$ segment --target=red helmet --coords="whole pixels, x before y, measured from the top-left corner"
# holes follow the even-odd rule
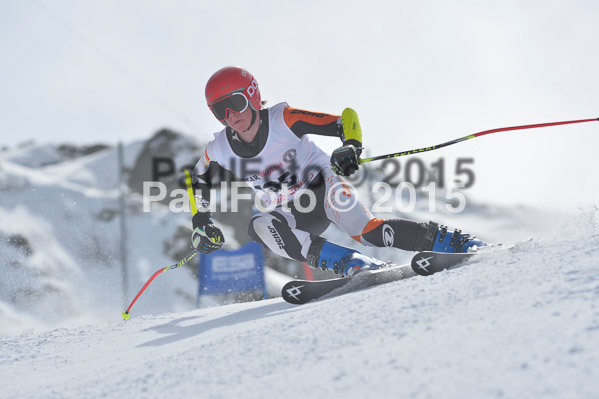
[[[238,92],[243,94],[248,101],[251,108],[258,112],[261,108],[261,96],[258,84],[253,75],[243,68],[235,66],[227,66],[214,73],[208,81],[206,85],[205,93],[207,104],[211,109],[213,104],[223,97],[232,93]]]

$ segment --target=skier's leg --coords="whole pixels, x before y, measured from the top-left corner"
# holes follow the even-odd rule
[[[463,240],[446,239],[443,244],[443,228],[439,229],[436,223],[421,223],[400,219],[376,219],[369,210],[359,201],[353,188],[327,168],[323,172],[323,177],[309,188],[314,191],[317,202],[311,212],[305,213],[293,207],[288,211],[279,206],[274,212],[257,214],[250,221],[248,232],[253,240],[264,245],[280,256],[305,262],[312,267],[319,267],[347,275],[366,267],[377,268],[383,263],[361,254],[356,250],[331,243],[320,236],[331,220],[358,242],[368,246],[391,247],[414,251],[431,250],[447,252],[454,252],[455,248],[466,248]],[[439,249],[439,245],[446,245],[448,250]],[[307,208],[304,203],[301,208]]]
[[[355,240],[366,246],[391,247],[412,251],[419,250],[427,228],[427,223],[420,223],[402,219],[386,219],[376,218],[359,199],[354,188],[341,177],[333,173],[330,169],[326,168],[322,172],[325,177],[325,186],[326,192],[322,194],[324,197],[326,216]]]
[[[310,208],[308,213],[294,207],[290,209],[298,229],[313,232],[310,245],[305,256],[305,260],[308,265],[315,268],[319,267],[325,270],[332,270],[343,275],[348,275],[365,268],[379,268],[384,262],[366,256],[351,248],[341,246],[330,242],[319,236],[326,228],[318,229],[314,227],[324,220],[330,225],[330,221],[338,223],[342,218],[326,199],[327,188],[334,184],[334,181],[325,182],[325,175],[321,172],[314,181],[310,184],[309,188],[313,193],[317,203],[311,204],[301,201],[307,197],[300,197],[300,204],[302,209]],[[370,214],[368,210],[359,204],[365,216]]]
[[[367,225],[360,237],[354,237],[365,245],[371,245],[380,247],[385,246],[391,246],[405,250],[420,251],[428,251],[458,253],[476,249],[487,245],[487,244],[467,234],[462,234],[461,231],[456,229],[453,233],[448,234],[448,230],[446,226],[439,226],[436,222],[420,223],[399,219],[381,219],[373,218]]]
[[[328,218],[324,208],[324,185],[321,179],[315,181],[311,188],[315,193],[317,200],[309,212],[303,212],[291,206],[287,209],[280,207],[269,213],[260,213],[251,218],[249,225],[248,232],[253,240],[265,246],[277,254],[286,258],[302,261],[313,267],[319,267],[347,275],[368,266],[377,267],[383,262],[361,255],[357,251],[328,242],[320,236],[331,223]],[[303,203],[300,208],[306,209],[309,204]]]
[[[291,212],[281,207],[277,207],[274,211],[259,213],[253,216],[248,227],[248,233],[253,240],[265,246],[275,253],[286,258],[305,262],[308,251],[313,240],[320,234],[326,230],[330,223],[326,218],[315,218],[308,214],[302,218],[302,228],[298,228],[295,215]],[[312,222],[307,224],[307,220]]]
[[[366,246],[387,247],[393,247],[409,251],[422,251],[431,250],[439,252],[467,252],[469,248],[486,245],[482,241],[476,240],[456,229],[451,236],[447,236],[447,228],[436,223],[417,222],[404,219],[383,219],[374,217],[370,211],[362,204],[352,186],[348,184],[340,177],[336,175],[329,169],[325,169],[326,194],[325,203],[325,208],[328,218],[335,223],[354,239]]]

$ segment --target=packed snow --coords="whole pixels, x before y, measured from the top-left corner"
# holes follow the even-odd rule
[[[397,398],[531,397],[556,398],[590,398],[599,396],[599,262],[598,213],[595,209],[573,216],[556,230],[501,256],[428,277],[417,277],[299,306],[287,304],[281,298],[159,315],[135,315],[129,320],[25,334],[0,340],[0,390],[5,398],[157,397],[254,398],[264,397]]]

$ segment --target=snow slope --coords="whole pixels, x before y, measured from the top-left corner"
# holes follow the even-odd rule
[[[81,398],[116,397],[139,398],[186,397],[216,398],[313,397],[341,398],[599,398],[599,211],[594,207],[555,221],[555,228],[506,256],[427,277],[417,277],[297,307],[278,299],[158,315],[136,315],[134,308],[131,319],[75,328],[64,328],[0,339],[0,391],[2,398]]]

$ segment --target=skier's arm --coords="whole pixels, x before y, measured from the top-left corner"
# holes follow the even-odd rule
[[[306,134],[314,134],[328,136],[338,136],[342,141],[344,145],[335,150],[331,157],[331,168],[337,175],[348,176],[354,173],[359,167],[358,160],[362,150],[362,135],[359,120],[356,112],[350,108],[346,108],[343,112],[341,116],[330,114],[308,111],[289,107],[284,110],[284,118],[287,125],[296,136],[301,137]]]
[[[207,254],[212,252],[221,248],[225,241],[223,233],[213,222],[211,213],[209,209],[210,191],[212,184],[212,179],[214,168],[221,167],[216,162],[211,162],[208,153],[209,145],[204,151],[193,171],[192,177],[194,184],[200,191],[200,195],[196,196],[197,212],[193,217],[192,245],[200,252]]]
[[[352,108],[346,108],[343,112],[341,118],[343,137],[344,144],[332,153],[330,162],[332,170],[337,174],[343,176],[349,176],[359,169],[359,165],[358,161],[362,151],[362,137],[361,128],[357,114]]]
[[[357,115],[352,109],[346,107],[341,116],[332,114],[314,112],[295,108],[287,107],[284,111],[284,119],[287,125],[290,129],[297,137],[301,137],[307,134],[313,134],[325,136],[339,137],[344,144],[351,144],[361,148],[362,136]],[[357,125],[354,125],[353,121],[357,121]]]
[[[191,175],[194,188],[199,190],[199,195],[196,193],[196,198],[198,213],[202,213],[206,215],[208,219],[211,219],[211,215],[209,210],[210,196],[210,191],[212,187],[212,176],[214,176],[214,168],[218,167],[218,163],[212,162],[208,154],[210,144],[203,150],[202,155],[196,164]]]

